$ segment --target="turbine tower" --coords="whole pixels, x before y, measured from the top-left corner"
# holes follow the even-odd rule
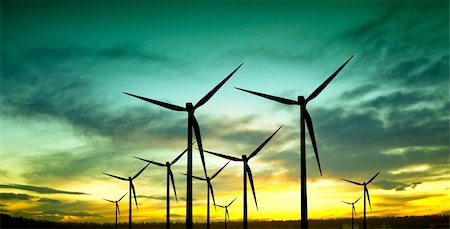
[[[242,65],[241,64],[230,74],[215,87],[207,94],[194,105],[190,102],[186,102],[186,107],[183,107],[143,97],[124,92],[126,94],[137,98],[171,110],[177,111],[188,112],[187,129],[187,146],[188,150],[187,165],[187,169],[186,202],[186,228],[193,228],[193,223],[192,218],[193,214],[192,209],[192,146],[192,130],[193,128],[199,150],[200,156],[202,161],[204,172],[206,178],[206,170],[203,152],[203,149],[199,125],[194,115],[195,110],[205,104]]]
[[[131,229],[132,227],[132,206],[131,208],[132,202],[132,196],[133,194],[134,198],[137,210],[138,210],[138,206],[136,197],[135,188],[133,184],[133,180],[137,178],[148,166],[151,163],[149,163],[136,174],[132,177],[125,178],[113,175],[106,173],[102,173],[108,176],[110,176],[117,179],[125,181],[129,181],[129,227],[127,228]]]
[[[204,178],[195,176],[192,177],[195,178],[195,179],[207,182],[207,229],[210,229],[210,193],[211,195],[213,200],[214,206],[215,204],[215,199],[212,185],[211,184],[211,180],[212,180],[228,165],[230,161],[229,161],[214,174],[213,176]],[[187,175],[185,174],[183,173],[183,175]]]
[[[252,190],[256,207],[258,210],[258,205],[257,203],[254,185],[252,173],[250,168],[248,164],[249,160],[258,154],[261,150],[272,138],[281,128],[283,126],[281,126],[268,138],[257,148],[247,157],[246,155],[242,155],[242,158],[238,158],[233,156],[226,155],[210,151],[205,150],[205,152],[233,161],[242,161],[243,163],[243,228],[246,229],[248,228],[247,215],[247,176],[248,176]]]
[[[236,196],[236,198],[232,200],[229,204],[224,206],[220,205],[214,205],[225,209],[225,229],[227,229],[227,217],[229,222],[230,222],[230,218],[228,208],[237,198]]]
[[[345,63],[336,70],[333,74],[305,99],[304,96],[298,96],[297,101],[293,100],[270,95],[248,90],[239,88],[236,89],[249,93],[271,100],[284,104],[289,105],[296,105],[300,106],[300,167],[301,189],[301,228],[308,228],[308,221],[307,200],[306,157],[305,134],[305,122],[306,122],[318,165],[321,176],[322,174],[319,157],[313,127],[312,120],[306,108],[306,105],[317,96],[321,93],[321,92],[334,78],[345,66],[353,57],[352,55]]]
[[[166,175],[166,224],[166,228],[170,228],[170,182],[172,182],[172,184],[175,196],[177,203],[178,203],[176,190],[175,185],[175,183],[172,170],[171,171],[171,166],[177,162],[187,151],[187,149],[186,149],[178,156],[171,162],[166,162],[165,164],[145,159],[137,157],[134,158],[136,158],[149,163],[163,167],[166,167],[167,172]]]
[[[115,229],[117,229],[118,221],[118,213],[120,216],[120,209],[118,203],[124,198],[127,193],[125,193],[121,198],[115,201],[109,200],[108,199],[104,199],[104,200],[115,204]]]
[[[354,215],[356,218],[356,211],[354,205],[355,204],[358,202],[361,197],[361,195],[356,201],[352,202],[341,201],[344,202],[342,203],[348,204],[352,206],[352,229],[354,228]]]
[[[340,178],[343,180],[357,185],[363,186],[364,198],[364,210],[363,225],[363,229],[365,229],[367,228],[366,221],[366,193],[367,195],[367,199],[369,203],[370,208],[372,211],[370,199],[369,192],[367,188],[367,185],[371,183],[380,172],[379,172],[376,174],[367,182],[360,183],[345,179]]]

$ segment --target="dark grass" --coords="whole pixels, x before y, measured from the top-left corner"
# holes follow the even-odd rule
[[[448,215],[432,215],[428,216],[391,217],[371,217],[367,219],[368,228],[450,228],[450,219]],[[55,222],[18,217],[13,217],[6,214],[0,214],[1,218],[0,223],[0,229],[17,228],[68,228],[109,229],[114,228],[114,224],[110,223],[67,223]],[[300,221],[251,221],[248,228],[260,229],[265,229],[278,228],[287,229],[300,228]],[[337,219],[309,220],[309,228],[350,228],[351,224],[351,219],[347,218],[341,218]],[[153,222],[151,223],[143,223],[133,224],[133,228],[139,229],[146,228],[165,228],[165,223],[159,223]],[[242,228],[242,222],[232,222],[227,224],[229,229],[235,229]],[[224,223],[212,222],[211,228],[216,229],[220,229],[224,228]],[[177,229],[184,228],[184,223],[173,223],[170,228]],[[206,223],[195,223],[193,228],[206,228]],[[355,224],[359,224],[359,228],[362,228],[362,219],[355,219]],[[127,224],[121,223],[118,228],[124,229],[129,228]]]

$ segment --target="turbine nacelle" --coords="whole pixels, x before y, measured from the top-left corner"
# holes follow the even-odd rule
[[[194,113],[195,109],[192,103],[191,102],[187,102],[186,105],[186,109],[188,113]]]
[[[298,96],[297,99],[298,105],[302,106],[300,107],[305,107],[306,105],[306,101],[304,97],[305,96]]]

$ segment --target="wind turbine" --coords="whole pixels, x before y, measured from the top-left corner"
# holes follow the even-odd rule
[[[354,215],[356,218],[356,211],[354,205],[355,204],[358,202],[361,197],[361,195],[356,201],[352,202],[341,201],[344,202],[342,203],[348,204],[352,206],[352,229],[354,228]]]
[[[127,193],[125,193],[121,198],[115,201],[110,200],[106,199],[103,200],[116,204],[115,205],[115,228],[117,229],[118,221],[118,213],[120,216],[120,209],[118,203],[124,198]]]
[[[305,135],[305,121],[309,131],[312,145],[314,150],[320,173],[322,175],[319,157],[313,127],[312,120],[306,108],[307,103],[320,94],[321,92],[334,78],[345,66],[353,57],[353,55],[341,66],[324,82],[314,91],[305,99],[304,96],[298,96],[297,101],[280,97],[270,95],[248,90],[239,88],[235,88],[237,89],[246,92],[271,100],[284,104],[289,105],[296,105],[300,106],[300,158],[301,156],[300,165],[301,189],[301,228],[308,228],[308,222],[307,201],[306,158]]]
[[[209,229],[210,227],[210,193],[211,195],[213,200],[214,206],[215,204],[215,199],[212,185],[211,184],[211,180],[215,178],[229,163],[231,161],[229,161],[214,174],[213,176],[204,178],[195,176],[192,177],[195,178],[195,179],[207,182],[207,228]],[[181,173],[184,175],[187,175],[183,173]]]
[[[363,225],[363,229],[365,229],[367,228],[366,221],[366,193],[367,195],[367,199],[369,203],[370,208],[372,211],[370,200],[369,192],[367,188],[367,185],[371,183],[380,172],[379,172],[376,174],[367,182],[360,183],[345,179],[340,178],[343,180],[354,184],[363,186],[364,198],[364,210]]]
[[[133,180],[137,178],[148,166],[151,163],[149,163],[144,167],[137,173],[132,177],[125,178],[113,175],[106,173],[102,173],[108,176],[110,176],[117,179],[125,181],[129,181],[129,227],[127,228],[131,229],[132,227],[132,209],[131,205],[132,201],[132,196],[133,194],[134,198],[137,210],[138,210],[138,206],[136,197],[135,188],[133,184]]]
[[[202,162],[204,171],[206,178],[206,169],[204,157],[203,153],[203,149],[199,125],[194,115],[195,110],[205,104],[225,83],[242,65],[241,64],[230,74],[215,87],[207,94],[194,105],[190,102],[186,102],[186,107],[183,107],[143,97],[124,92],[126,94],[137,98],[171,110],[187,112],[188,113],[187,128],[187,145],[188,151],[187,164],[187,168],[186,203],[186,228],[193,228],[193,223],[192,218],[193,214],[192,209],[192,128],[194,131]]]
[[[258,210],[258,208],[255,191],[253,180],[253,178],[251,170],[248,164],[248,161],[259,153],[261,150],[272,138],[281,128],[283,126],[280,126],[276,131],[259,146],[247,157],[246,155],[242,155],[242,158],[239,158],[214,152],[205,150],[205,152],[233,161],[242,161],[243,163],[243,228],[246,229],[248,228],[247,215],[247,174],[249,179],[253,194],[256,207]]]
[[[175,183],[172,170],[171,171],[171,166],[177,162],[187,151],[187,149],[186,149],[178,156],[171,162],[166,162],[165,164],[145,159],[137,157],[134,158],[136,158],[149,163],[163,167],[166,167],[167,172],[166,177],[166,185],[167,183],[166,192],[166,228],[170,228],[170,182],[171,180],[175,196],[177,203],[178,203],[175,185]]]
[[[224,206],[220,205],[214,205],[225,209],[225,229],[227,228],[227,218],[228,216],[228,220],[230,223],[230,218],[228,208],[237,198],[236,196],[236,198],[232,200],[229,204]]]

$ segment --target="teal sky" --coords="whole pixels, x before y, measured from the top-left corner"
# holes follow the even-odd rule
[[[356,55],[341,73],[309,106],[315,128],[324,177],[320,177],[308,140],[308,177],[312,183],[325,179],[341,185],[346,193],[357,192],[339,181],[340,177],[362,181],[378,171],[382,173],[372,187],[379,192],[379,205],[374,201],[374,215],[419,214],[449,212],[448,207],[436,202],[449,200],[449,1],[303,1],[282,3],[241,1],[207,3],[203,1],[55,1],[31,1],[3,0],[1,5],[0,155],[1,210],[10,214],[57,220],[72,218],[95,221],[109,221],[111,214],[104,207],[101,198],[113,199],[127,191],[125,186],[104,176],[102,171],[126,176],[140,169],[144,165],[131,157],[138,156],[163,162],[175,158],[185,147],[186,115],[166,110],[123,95],[124,91],[181,105],[188,101],[195,103],[240,64],[245,63],[213,98],[196,112],[202,131],[205,148],[235,155],[251,151],[279,126],[284,125],[282,130],[259,156],[253,169],[258,190],[271,190],[270,184],[298,188],[299,170],[298,135],[298,109],[280,105],[237,91],[234,86],[294,99],[299,95],[307,96],[352,55]],[[142,204],[156,220],[163,219],[164,204],[155,197],[164,195],[165,185],[164,170],[151,168],[142,180],[137,192],[154,198],[143,198]],[[217,184],[218,195],[229,196],[240,195],[240,166],[230,165],[224,181]],[[312,208],[312,218],[342,217],[347,215]],[[52,194],[33,191],[27,186],[86,193],[90,195],[60,193]],[[207,156],[208,170],[214,171],[226,162]],[[183,176],[177,176],[177,190],[182,197],[186,190]],[[198,205],[203,204],[204,187],[195,183]],[[228,190],[219,191],[225,181],[230,182]],[[413,211],[397,213],[406,206],[412,207]],[[263,218],[269,217],[261,200]],[[184,159],[176,171],[184,172]],[[326,197],[309,192],[318,199]],[[256,212],[252,218],[261,218]]]

